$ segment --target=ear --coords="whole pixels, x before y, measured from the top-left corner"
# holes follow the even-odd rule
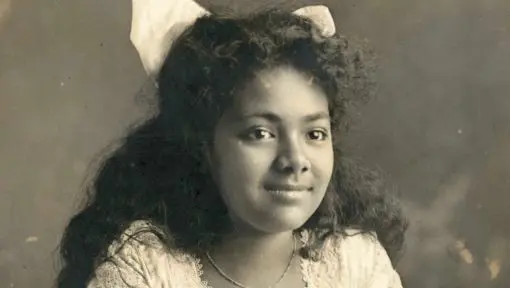
[[[314,5],[310,6],[307,6],[294,11],[294,14],[308,18],[314,22],[321,30],[323,36],[328,37],[333,36],[336,32],[336,27],[332,16],[329,10],[326,6],[322,5]]]

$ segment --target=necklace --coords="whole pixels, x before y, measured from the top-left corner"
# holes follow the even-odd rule
[[[249,287],[233,279],[224,272],[215,262],[209,253],[209,251],[206,251],[206,255],[208,259],[211,264],[220,275],[225,279],[234,285],[240,288],[249,288]],[[286,267],[284,271],[280,277],[273,285],[268,287],[268,288],[272,288],[279,284],[283,279],[287,273],[290,268],[293,259],[295,255],[296,249],[296,240],[294,236],[293,239],[293,248],[291,256]]]

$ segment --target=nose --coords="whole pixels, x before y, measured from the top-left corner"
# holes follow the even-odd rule
[[[311,164],[304,150],[298,141],[285,141],[288,143],[282,143],[281,147],[276,160],[276,167],[279,172],[286,174],[292,174],[297,175],[305,173],[311,169]]]

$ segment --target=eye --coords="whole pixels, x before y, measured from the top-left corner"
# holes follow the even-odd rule
[[[251,130],[250,131],[246,136],[247,139],[252,140],[267,140],[273,138],[274,138],[274,136],[271,132],[266,129],[262,128],[255,128]]]
[[[309,140],[318,141],[324,141],[328,139],[328,133],[322,130],[315,129],[317,130],[313,130],[308,133],[307,137]]]

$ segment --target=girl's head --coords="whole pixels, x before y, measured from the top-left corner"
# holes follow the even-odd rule
[[[62,253],[66,265],[59,278],[60,284],[91,275],[95,264],[103,262],[107,246],[134,220],[146,219],[158,228],[153,231],[170,246],[192,251],[205,248],[233,229],[262,233],[307,229],[311,231],[311,242],[303,251],[311,252],[318,249],[328,235],[352,226],[368,231],[375,231],[391,256],[400,250],[406,225],[399,210],[377,186],[377,177],[348,161],[341,152],[350,104],[370,92],[370,82],[359,53],[340,36],[325,38],[310,20],[288,13],[268,12],[241,19],[200,18],[175,41],[158,76],[158,111],[154,117],[130,133],[120,147],[106,159],[91,188],[92,196],[86,208],[72,219],[62,241]]]
[[[197,221],[204,224],[204,232],[218,232],[205,227],[210,218],[215,225],[227,222],[214,219],[228,211],[229,218],[222,218],[244,229],[255,229],[261,232],[275,232],[298,229],[316,212],[322,202],[324,208],[316,213],[334,217],[330,208],[339,196],[334,189],[329,189],[330,196],[323,201],[333,171],[334,161],[334,147],[339,148],[334,135],[341,126],[349,94],[346,88],[354,82],[356,64],[347,54],[347,42],[339,37],[325,38],[309,20],[288,14],[269,13],[242,19],[201,18],[177,40],[166,60],[158,78],[160,90],[160,116],[178,139],[187,139],[185,146],[195,152],[195,167],[190,167],[189,173],[194,174],[191,192],[206,197],[221,196],[221,201],[208,201],[196,214]],[[212,208],[217,215],[206,215],[212,205],[224,207],[222,213],[217,213],[217,207]]]

